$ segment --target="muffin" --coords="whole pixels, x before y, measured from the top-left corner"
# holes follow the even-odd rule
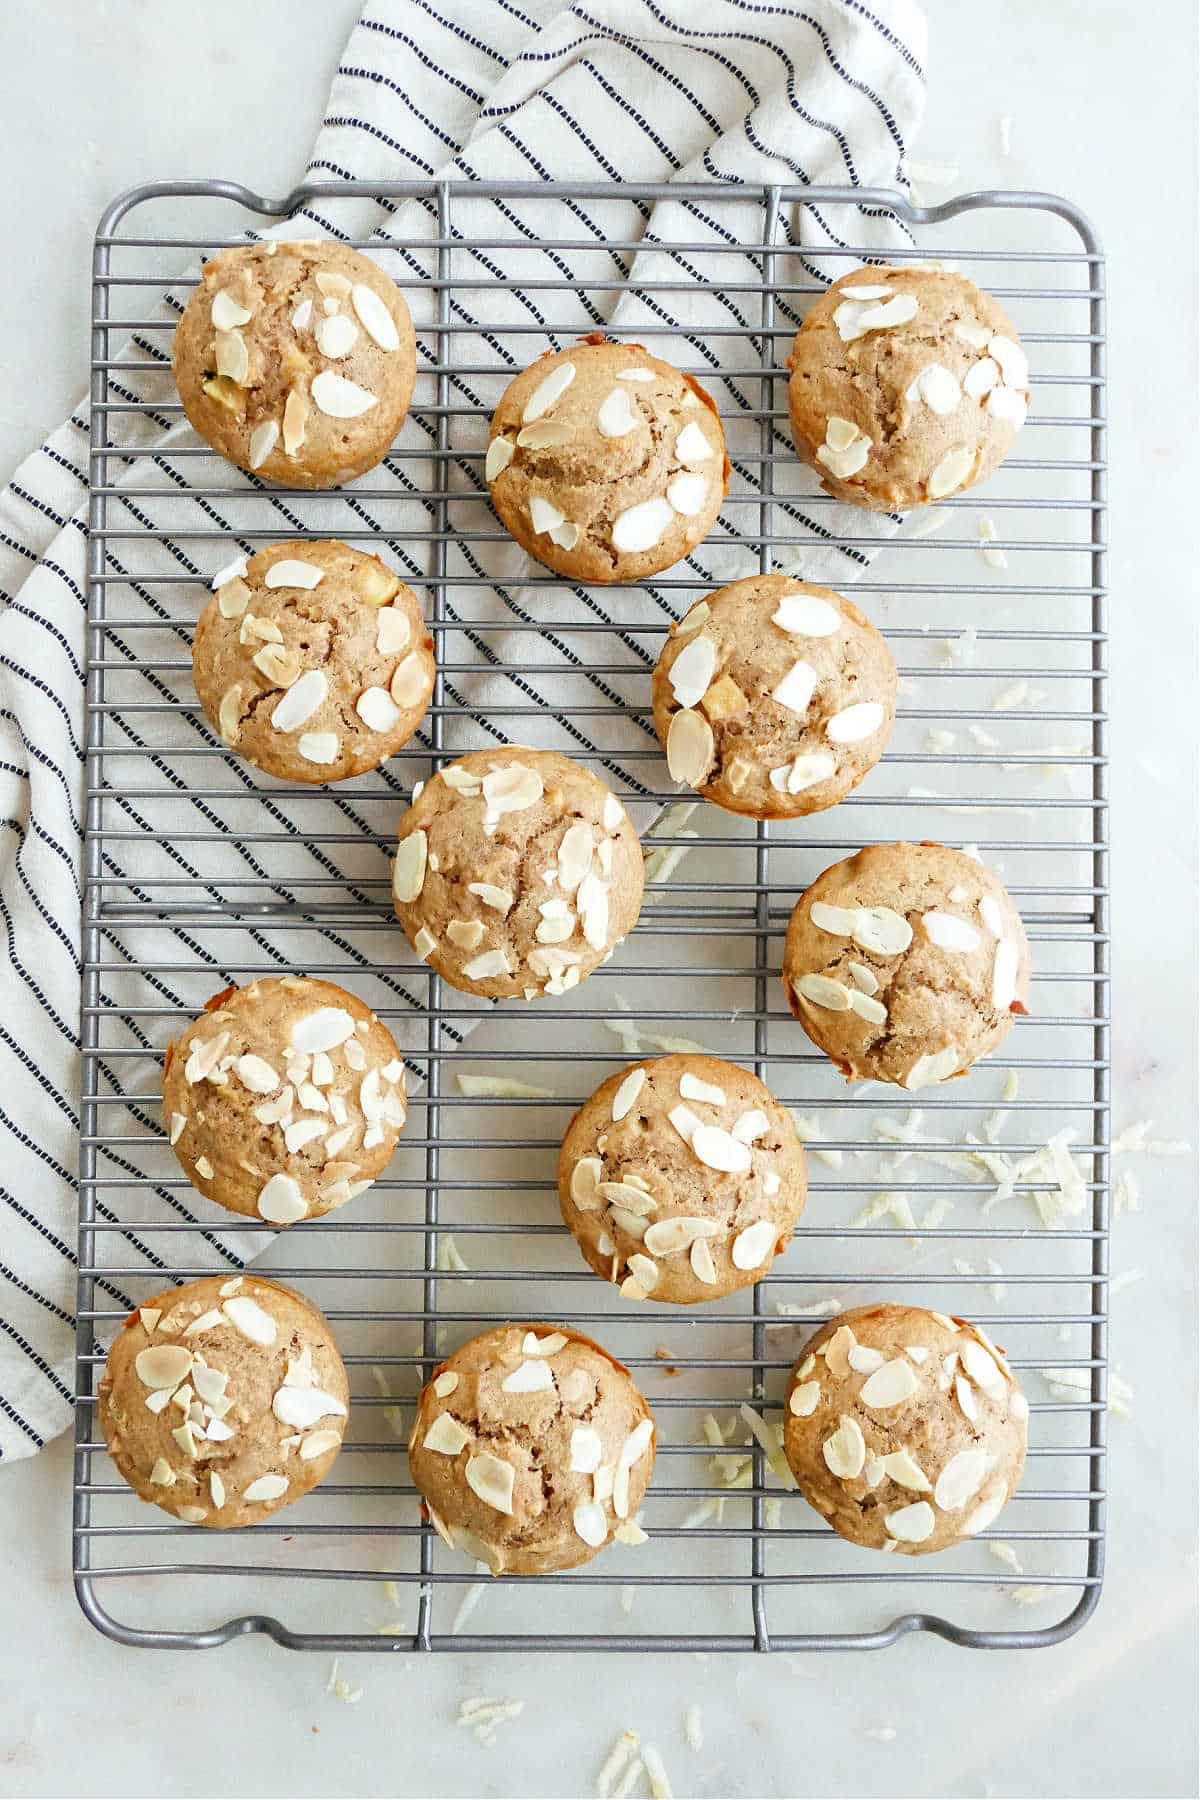
[[[349,1392],[345,1369],[329,1325],[317,1307],[297,1293],[256,1276],[217,1276],[167,1290],[130,1314],[110,1350],[97,1393],[97,1418],[112,1460],[135,1494],[185,1522],[224,1530],[259,1523],[317,1486],[336,1460],[348,1419]]]
[[[517,542],[533,556],[566,577],[591,585],[636,581],[666,569],[690,553],[707,535],[718,515],[729,482],[724,433],[712,400],[699,385],[637,344],[612,343],[597,335],[543,356],[510,383],[494,413],[484,470],[498,516]]]
[[[1030,401],[1028,363],[1011,322],[997,302],[962,274],[934,265],[867,267],[843,275],[812,308],[798,332],[790,358],[789,415],[798,453],[815,469],[827,491],[844,502],[894,512],[933,502],[976,485],[998,468],[1024,422]]]
[[[834,592],[773,573],[739,580],[700,601],[671,628],[653,675],[654,722],[672,776],[725,810],[761,819],[791,818],[830,808],[852,791],[881,758],[894,721],[897,683],[896,665],[882,636],[854,604]]]
[[[557,996],[577,985],[617,947],[638,920],[643,890],[643,860],[637,833],[621,803],[595,775],[557,752],[510,747],[471,753],[443,769],[418,791],[401,821],[393,874],[394,908],[416,953],[457,989],[494,998]]]
[[[204,1014],[167,1048],[163,1080],[164,1123],[180,1166],[198,1191],[228,1210],[283,1226],[324,1215],[368,1188],[393,1155],[407,1113],[404,1068],[391,1033],[357,997],[327,981],[289,976],[257,980],[243,989],[231,987],[212,998]]]
[[[874,1079],[914,1090],[959,1076],[997,1047],[1011,1028],[1014,1014],[1028,1012],[1030,953],[1022,920],[1000,880],[969,855],[934,843],[871,846],[825,870],[795,904],[785,941],[781,977],[793,1015],[848,1080]]]
[[[574,1116],[563,1139],[558,1166],[558,1190],[563,1219],[592,1269],[628,1297],[689,1305],[717,1299],[759,1280],[789,1241],[807,1197],[805,1157],[790,1115],[752,1073],[716,1058],[687,1052],[639,1062],[608,1078]]]
[[[376,768],[409,741],[425,714],[434,685],[433,646],[414,593],[381,561],[335,541],[295,541],[269,547],[226,576],[198,620],[193,646],[193,672],[197,694],[208,720],[226,743],[253,765],[279,778],[313,784],[338,781]]]
[[[493,1574],[535,1575],[573,1568],[588,1561],[615,1536],[640,1541],[635,1522],[654,1465],[655,1429],[648,1407],[626,1369],[590,1339],[566,1326],[509,1324],[474,1337],[440,1365],[420,1395],[408,1447],[411,1474],[432,1524],[448,1546],[487,1564]]]
[[[197,433],[232,464],[289,488],[325,489],[353,479],[381,462],[406,416],[415,380],[415,337],[409,311],[397,287],[367,257],[331,240],[286,243],[271,241],[223,250],[208,261],[175,332],[172,369],[185,413]]]
[[[868,1548],[918,1555],[940,1550],[986,1530],[1016,1490],[1026,1456],[1028,1405],[1003,1355],[979,1328],[954,1317],[909,1306],[883,1303],[851,1310],[825,1325],[806,1343],[790,1379],[785,1411],[784,1454],[803,1494],[842,1538]]]

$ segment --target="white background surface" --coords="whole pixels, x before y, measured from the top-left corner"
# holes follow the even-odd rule
[[[326,1659],[286,1654],[259,1637],[207,1655],[126,1652],[99,1639],[76,1613],[68,1569],[69,1456],[65,1442],[0,1474],[0,1793],[18,1795],[356,1795],[545,1795],[587,1791],[616,1731],[631,1725],[662,1748],[680,1795],[1187,1795],[1195,1792],[1195,1179],[1190,1163],[1141,1162],[1142,1211],[1117,1221],[1113,1268],[1146,1271],[1115,1303],[1114,1364],[1136,1386],[1136,1419],[1112,1422],[1110,1575],[1099,1613],[1069,1646],[1035,1653],[969,1654],[922,1635],[878,1656],[793,1659],[355,1659],[347,1672],[366,1692],[354,1709],[325,1696]],[[1111,259],[1112,479],[1115,1125],[1150,1115],[1164,1137],[1194,1136],[1195,759],[1196,353],[1194,17],[1190,0],[1163,0],[1149,12],[1120,0],[1010,0],[995,10],[931,0],[930,108],[917,157],[958,162],[960,187],[1040,187],[1068,194],[1093,216]],[[7,7],[0,28],[6,94],[5,279],[0,285],[0,333],[9,373],[0,387],[0,472],[4,477],[84,392],[90,239],[97,213],[118,189],[156,176],[225,175],[280,194],[300,178],[356,1],[206,0],[204,7],[46,0]],[[526,1712],[488,1751],[453,1727],[457,1700],[480,1692],[524,1697]],[[702,1704],[707,1742],[699,1755],[683,1745],[684,1706]],[[1000,156],[997,118],[1012,114],[1012,155]],[[892,1724],[890,1744],[862,1735]]]

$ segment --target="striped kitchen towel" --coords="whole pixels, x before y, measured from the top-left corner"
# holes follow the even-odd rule
[[[923,109],[924,16],[904,0],[370,0],[341,60],[309,171],[312,178],[732,182],[905,186],[904,159]],[[7,1145],[0,1176],[0,1457],[29,1455],[70,1422],[79,1080],[81,826],[85,817],[83,726],[87,436],[84,404],[21,468],[0,499],[0,731],[5,833],[0,888],[9,970],[0,1025],[0,1124]],[[290,834],[286,808],[227,759],[179,762],[158,753],[184,730],[198,746],[213,743],[200,716],[149,710],[188,693],[152,666],[179,660],[205,577],[237,553],[228,542],[272,505],[281,538],[310,523],[332,534],[380,527],[399,572],[420,583],[431,514],[419,495],[431,476],[415,418],[400,441],[418,454],[388,462],[367,480],[387,501],[325,496],[310,516],[303,495],[267,496],[251,481],[218,507],[188,491],[215,472],[207,458],[169,460],[172,446],[195,441],[173,413],[166,332],[137,334],[124,349],[122,441],[133,450],[117,485],[138,492],[112,503],[121,530],[149,526],[153,538],[108,541],[105,560],[130,631],[106,636],[106,658],[151,664],[112,677],[118,697],[133,708],[105,765],[118,823],[102,873],[134,900],[168,877],[210,894],[237,877],[289,892],[323,868]],[[736,471],[739,445],[758,445],[761,387],[746,359],[757,308],[755,259],[705,255],[704,246],[758,237],[759,213],[673,200],[651,208],[616,199],[499,201],[472,197],[455,207],[452,306],[459,363],[455,400],[473,410],[449,476],[478,533],[486,512],[479,457],[492,404],[517,359],[606,324],[677,329],[725,416]],[[448,750],[503,740],[503,703],[546,698],[544,742],[578,754],[597,750],[591,717],[571,718],[573,695],[642,705],[656,641],[636,630],[681,609],[677,594],[651,585],[622,597],[624,635],[638,662],[628,683],[591,674],[567,641],[570,622],[611,618],[607,594],[559,587],[538,648],[538,677],[522,674],[530,640],[499,628],[531,616],[530,563],[514,544],[473,542],[466,527],[447,551],[459,584],[449,595],[490,625],[487,668],[449,684]],[[119,1139],[99,1150],[100,1214],[202,1226],[170,1238],[174,1258],[218,1268],[250,1257],[265,1239],[215,1230],[209,1207],[178,1184],[140,1187],[134,1212],[121,1214],[120,1183],[164,1167],[155,1092],[161,1047],[124,1008],[145,1007],[149,981],[164,1012],[191,1013],[237,961],[265,954],[261,932],[192,930],[187,955],[206,979],[149,977],[141,965],[163,959],[163,934],[136,924],[109,943],[95,996],[120,1064],[100,1058],[101,1092],[145,1092],[146,1105],[121,1105]],[[432,205],[364,200],[303,208],[303,234],[375,236],[382,267],[409,277],[431,268]],[[807,279],[837,273],[820,254],[845,237],[883,249],[904,239],[886,211],[790,209],[777,221],[783,253]],[[803,511],[811,477],[787,459],[779,464],[782,507],[808,541],[802,572],[843,586],[869,553],[837,546],[838,510]],[[336,874],[379,876],[379,809],[356,808],[354,784],[334,800],[347,841]],[[621,747],[646,749],[645,724],[615,712],[604,739],[614,786],[636,801],[647,764],[621,765]],[[688,560],[693,576],[730,579],[758,565],[731,530]],[[402,948],[394,970],[373,973],[414,1022],[402,1045],[419,1075],[420,985],[405,986]],[[122,1265],[156,1278],[163,1238],[112,1233]],[[336,967],[369,962],[345,928],[316,938]],[[270,958],[312,965],[313,936],[290,945],[285,931],[269,937]],[[115,1274],[102,1288],[114,1310],[150,1290]],[[552,240],[572,239],[570,290],[538,288],[567,269]],[[855,514],[848,536],[885,535],[891,524]],[[479,239],[521,241],[520,258],[471,247]],[[409,293],[419,330],[433,319],[433,296]],[[638,283],[669,274],[672,292],[639,293]],[[176,316],[187,288],[164,295],[162,317]],[[626,264],[607,245],[614,240],[641,245]],[[683,260],[657,248],[673,240],[695,247]],[[202,767],[207,797],[188,792]],[[268,852],[248,835],[275,831]]]

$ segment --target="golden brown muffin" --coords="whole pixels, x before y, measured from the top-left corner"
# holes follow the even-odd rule
[[[621,943],[638,919],[643,891],[643,860],[637,832],[620,802],[594,774],[557,752],[511,747],[470,753],[439,772],[413,796],[413,804],[401,820],[393,876],[394,908],[416,953],[457,989],[497,998],[556,996],[577,985]]]
[[[345,1369],[328,1323],[316,1306],[297,1293],[258,1276],[208,1277],[162,1293],[129,1315],[111,1348],[98,1388],[97,1418],[114,1464],[136,1494],[185,1522],[223,1529],[255,1525],[308,1492],[325,1477],[337,1456],[348,1419],[349,1392]]]
[[[761,1278],[790,1240],[806,1198],[805,1156],[789,1114],[752,1073],[716,1058],[686,1052],[638,1062],[607,1079],[574,1116],[563,1139],[558,1168],[558,1189],[563,1218],[592,1269],[607,1281],[619,1283],[623,1296],[688,1305],[720,1298]]]
[[[424,717],[434,685],[433,645],[415,595],[386,565],[339,542],[302,540],[269,546],[226,577],[198,619],[193,650],[193,672],[197,693],[208,719],[225,741],[250,763],[278,777],[312,784],[338,781],[374,769],[408,742]]]
[[[1002,462],[1026,416],[1030,400],[1028,363],[1013,326],[999,304],[962,274],[933,266],[910,265],[902,268],[865,267],[843,276],[815,303],[798,332],[790,359],[789,412],[799,455],[816,469],[826,490],[843,501],[878,510],[903,510],[945,498],[983,481]]]
[[[493,1574],[537,1575],[575,1567],[588,1561],[615,1536],[641,1541],[635,1520],[652,1473],[656,1433],[649,1409],[626,1369],[592,1340],[564,1325],[510,1324],[477,1335],[442,1363],[421,1393],[409,1441],[409,1467],[433,1525],[448,1545],[488,1564]]]
[[[223,250],[208,261],[174,335],[173,372],[186,415],[198,433],[233,464],[285,487],[324,489],[352,480],[381,461],[406,416],[415,379],[415,336],[407,305],[393,282],[368,258],[338,243],[325,241],[271,242]]]
[[[653,675],[654,720],[672,776],[726,810],[761,819],[793,818],[832,807],[854,789],[882,756],[894,721],[897,678],[894,660],[882,636],[856,606],[833,591],[771,573],[742,579],[701,600],[671,629]]]
[[[702,542],[717,518],[729,480],[723,428],[710,397],[693,381],[637,344],[617,344],[595,336],[560,352],[546,353],[508,385],[493,417],[485,470],[498,516],[519,544],[558,573],[587,584],[637,581],[670,567]]]
[[[932,843],[871,846],[825,870],[795,904],[785,941],[781,977],[790,1007],[811,1038],[849,1080],[875,1079],[915,1089],[958,1076],[997,1047],[1011,1028],[1014,1014],[1027,1012],[1031,962],[1027,937],[1019,914],[1000,881],[970,855]]]
[[[391,1159],[407,1114],[403,1065],[391,1033],[357,997],[327,981],[286,976],[223,991],[167,1051],[163,1080],[164,1124],[181,1167],[200,1192],[231,1211],[285,1225],[326,1214],[366,1189]]]
[[[959,1319],[913,1307],[886,1303],[854,1309],[825,1325],[806,1343],[791,1377],[785,1411],[784,1452],[803,1494],[841,1536],[854,1544],[906,1554],[927,1554],[976,1535],[991,1524],[1019,1484],[1026,1451],[1028,1404],[1003,1356],[979,1328]]]

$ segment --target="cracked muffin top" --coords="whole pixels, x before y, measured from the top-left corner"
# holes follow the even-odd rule
[[[733,583],[699,602],[672,627],[653,674],[654,721],[672,776],[724,809],[762,819],[797,817],[834,806],[855,788],[880,759],[894,722],[897,682],[895,663],[883,637],[854,604],[828,588],[807,585],[781,574],[760,574]]]
[[[874,1079],[916,1089],[959,1076],[997,1047],[1012,1026],[1013,1014],[1027,1012],[1031,958],[1023,922],[997,877],[967,853],[930,843],[871,846],[825,870],[795,904],[785,943],[781,977],[791,1009],[808,1034],[849,1080]]]
[[[509,1324],[474,1337],[441,1364],[420,1395],[408,1446],[410,1471],[433,1525],[448,1546],[487,1563],[492,1573],[537,1574],[572,1568],[591,1559],[608,1541],[642,1542],[636,1518],[652,1472],[656,1431],[647,1404],[625,1368],[593,1341],[565,1326]]]
[[[457,989],[497,999],[560,996],[579,984],[610,956],[638,921],[645,869],[638,834],[623,805],[596,774],[558,752],[508,746],[465,754],[414,789],[412,804],[401,820],[392,877],[394,908],[416,954]]]
[[[903,267],[865,267],[844,276],[811,308],[793,344],[788,395],[791,426],[799,455],[816,469],[826,490],[845,502],[878,510],[902,510],[937,501],[977,484],[998,468],[1024,422],[1030,401],[1028,363],[1008,316],[992,297],[949,266],[910,264]]]
[[[825,1325],[806,1343],[792,1373],[785,1412],[784,1453],[803,1495],[844,1539],[868,1548],[913,1555],[939,1551],[985,1530],[992,1524],[1019,1484],[1026,1453],[1029,1406],[1003,1354],[982,1331],[965,1320],[911,1306],[883,1303],[851,1310]]]
[[[270,242],[224,250],[210,259],[176,329],[172,369],[188,421],[203,438],[233,464],[285,487],[324,489],[339,485],[375,466],[383,458],[406,416],[415,380],[415,336],[408,308],[396,285],[366,256],[333,241]]]
[[[521,547],[558,573],[591,585],[635,581],[658,573],[680,560],[706,537],[720,510],[730,476],[723,429],[712,400],[698,384],[637,344],[617,344],[595,336],[557,353],[546,353],[508,385],[494,414],[484,470],[499,517]]]
[[[289,975],[229,988],[210,999],[203,1013],[167,1047],[163,1075],[164,1124],[179,1164],[199,1191],[231,1211],[283,1226],[325,1214],[368,1188],[390,1160],[407,1116],[404,1068],[391,1033],[359,998],[328,981]]]
[[[759,1280],[789,1243],[806,1197],[806,1158],[789,1112],[751,1072],[714,1057],[685,1052],[642,1061],[610,1076],[576,1112],[564,1136],[557,1170],[561,1215],[591,1268],[628,1298],[692,1305],[722,1297]]]
[[[382,561],[333,540],[283,542],[232,564],[215,578],[216,592],[198,621],[193,648],[193,679],[205,714],[227,744],[257,767],[280,778],[312,784],[337,781],[374,769],[411,739],[426,712],[434,682],[433,647],[415,595]]]
[[[115,1467],[137,1495],[185,1523],[223,1530],[259,1524],[315,1487],[330,1470],[340,1450],[349,1412],[348,1378],[332,1331],[319,1309],[299,1293],[250,1274],[208,1277],[162,1292],[129,1314],[113,1343],[97,1391],[97,1420]]]

